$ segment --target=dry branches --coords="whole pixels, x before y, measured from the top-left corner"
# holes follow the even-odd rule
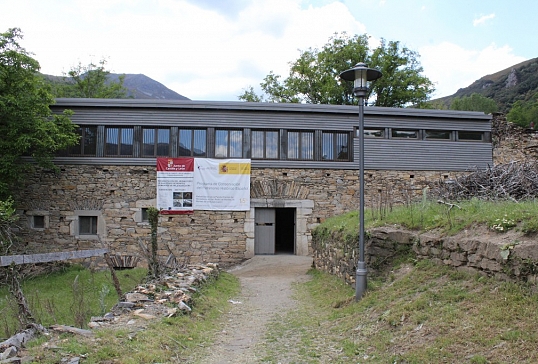
[[[477,170],[467,175],[448,181],[437,182],[432,191],[433,195],[446,201],[457,201],[470,199],[474,197],[486,200],[510,200],[515,202],[538,197],[538,164],[533,161],[528,161],[524,162],[513,162],[488,168],[484,170]]]

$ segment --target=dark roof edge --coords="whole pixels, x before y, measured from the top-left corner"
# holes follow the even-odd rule
[[[138,99],[106,99],[84,98],[58,98],[53,106],[69,108],[72,107],[100,107],[135,108],[162,108],[185,109],[204,109],[227,110],[262,111],[307,112],[325,113],[352,114],[358,113],[358,106],[285,103],[254,102],[232,101],[204,101],[182,100],[160,100]],[[372,115],[386,115],[447,118],[480,119],[490,120],[492,116],[480,112],[426,109],[402,108],[374,107],[364,107],[365,114]]]

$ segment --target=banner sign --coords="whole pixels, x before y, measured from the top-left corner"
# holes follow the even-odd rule
[[[250,207],[250,180],[251,164],[250,159],[225,159],[187,158],[157,158],[157,208],[164,214],[187,214],[197,210],[248,211]]]
[[[193,186],[194,158],[157,158],[157,207],[161,212],[161,214],[187,214],[193,212]]]
[[[194,186],[194,208],[198,210],[217,210],[240,211],[246,211],[250,209],[250,179],[251,165],[250,160],[240,159],[226,159],[228,160],[196,158],[195,163]]]

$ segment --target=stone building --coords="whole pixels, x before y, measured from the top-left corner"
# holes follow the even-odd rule
[[[55,158],[61,173],[42,171],[28,177],[18,196],[18,203],[24,227],[20,234],[31,251],[40,252],[94,248],[105,243],[114,253],[137,256],[140,242],[148,238],[150,229],[147,219],[147,208],[156,204],[156,157],[243,158],[251,160],[250,211],[194,211],[190,214],[160,216],[159,239],[162,255],[174,254],[191,262],[210,261],[227,265],[239,262],[256,254],[287,253],[301,255],[311,255],[311,230],[327,217],[357,209],[359,196],[358,107],[348,106],[230,102],[78,99],[58,99],[52,109],[57,113],[69,108],[74,111],[73,122],[78,125],[81,142]],[[432,181],[447,180],[472,167],[485,167],[492,164],[491,117],[482,113],[430,110],[365,107],[365,206],[370,207],[389,201],[393,203],[405,202],[417,195]],[[267,245],[267,231],[273,240]]]

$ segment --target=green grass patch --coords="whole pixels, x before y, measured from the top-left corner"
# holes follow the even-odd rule
[[[483,224],[495,231],[502,233],[512,229],[519,229],[526,234],[538,233],[538,202],[534,200],[524,201],[517,203],[509,201],[485,201],[474,198],[473,199],[452,204],[442,204],[435,201],[426,200],[401,206],[395,206],[385,210],[382,214],[377,210],[365,209],[365,224],[366,228],[381,226],[389,224],[397,224],[413,230],[419,230],[423,231],[437,229],[449,234],[454,234],[465,229],[478,224]],[[349,213],[329,218],[316,228],[315,234],[327,235],[335,233],[340,233],[355,239],[358,232],[358,215],[357,210]]]
[[[186,362],[186,360],[204,347],[209,347],[219,326],[221,317],[230,307],[228,300],[237,295],[240,289],[239,281],[231,274],[221,272],[218,278],[203,285],[193,297],[193,312],[188,315],[181,315],[156,321],[150,324],[146,329],[139,331],[128,327],[124,327],[120,329],[110,328],[96,330],[96,338],[89,339],[84,337],[67,335],[58,352],[42,349],[40,340],[34,341],[30,353],[41,363],[57,363],[66,353],[77,356],[84,355],[84,363],[91,364],[112,361],[125,364],[146,363],[175,363]]]
[[[352,289],[334,276],[312,270],[312,280],[296,286],[296,298],[300,301],[299,308],[291,312],[282,320],[271,323],[268,336],[272,341],[268,343],[266,357],[283,359],[282,346],[293,347],[294,341],[301,349],[292,355],[296,363],[341,363],[360,362],[389,363],[436,363],[443,362],[496,363],[508,362],[533,363],[538,360],[538,354],[535,349],[538,339],[535,328],[538,324],[538,297],[525,287],[512,283],[505,283],[461,272],[455,273],[450,267],[438,266],[428,261],[422,261],[416,265],[392,272],[392,280],[385,278],[369,282],[370,288],[359,302],[355,302]]]
[[[37,322],[46,327],[55,324],[60,324],[83,327],[89,322],[90,317],[103,315],[118,302],[118,297],[113,285],[110,271],[91,271],[78,265],[63,268],[59,271],[23,281],[21,287],[33,315]],[[0,336],[9,337],[20,329],[19,324],[16,318],[18,313],[16,305],[6,286],[1,286],[0,291]],[[123,291],[128,292],[141,282],[148,272],[144,269],[138,268],[137,269],[117,271],[116,273]]]

